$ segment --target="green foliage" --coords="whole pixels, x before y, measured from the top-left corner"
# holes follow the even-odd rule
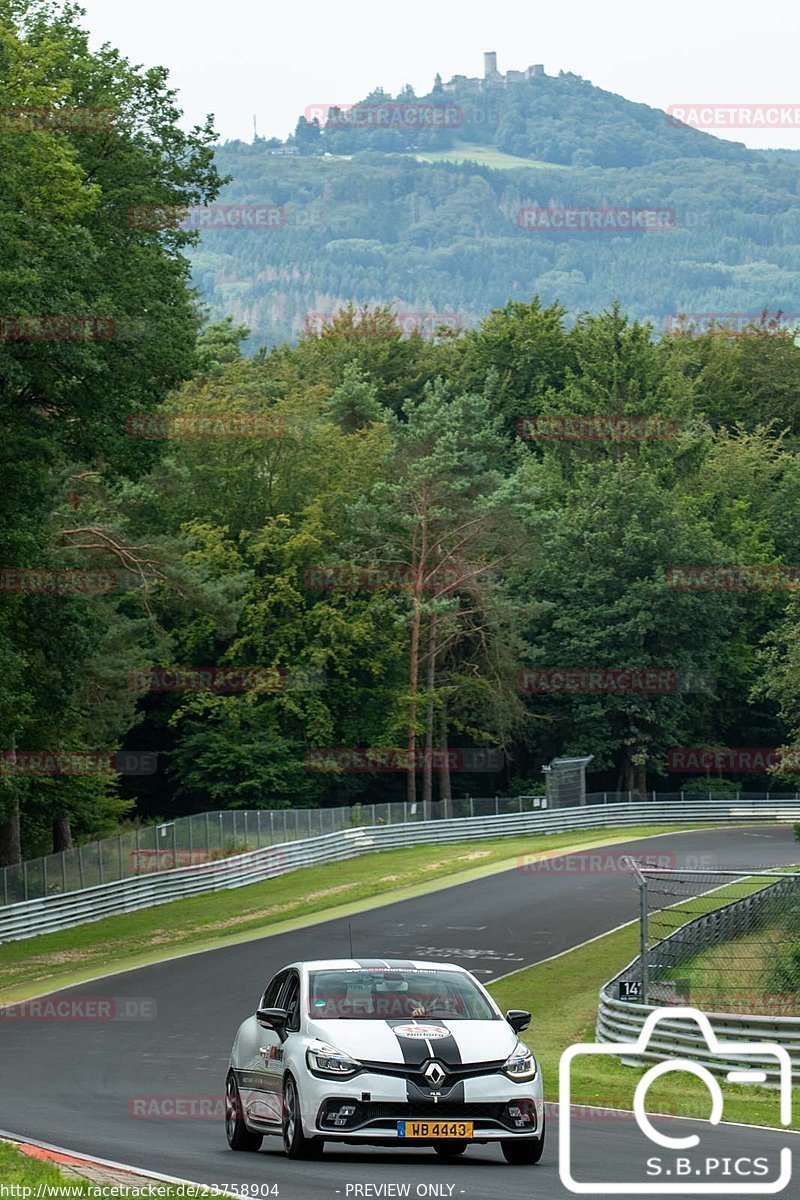
[[[397,314],[450,313],[452,325],[474,330],[492,309],[503,310],[510,300],[527,308],[535,291],[545,309],[560,304],[573,322],[582,312],[599,312],[617,297],[624,312],[651,322],[658,332],[674,328],[678,314],[758,314],[765,306],[791,314],[800,313],[800,242],[796,198],[797,165],[697,133],[707,156],[662,159],[644,161],[608,169],[597,165],[520,167],[509,171],[467,162],[420,162],[411,154],[359,152],[351,159],[269,156],[261,143],[226,142],[216,153],[220,170],[235,177],[224,193],[226,203],[251,203],[253,198],[285,208],[285,225],[270,231],[207,231],[192,256],[196,286],[217,319],[229,314],[253,330],[248,349],[296,340],[326,316],[349,305],[389,304]],[[796,403],[796,362],[790,337],[784,349],[773,348],[773,365],[762,375],[757,365],[763,349],[753,339],[741,344],[742,370],[750,373],[725,397],[730,380],[717,375],[720,363],[715,352],[702,380],[715,404],[704,405],[714,419],[735,419],[745,413],[747,391],[755,389],[770,416]],[[532,206],[654,208],[672,213],[673,228],[644,232],[555,232],[520,227],[520,210]],[[540,366],[528,361],[523,373],[549,383],[562,367],[557,340]],[[705,351],[689,337],[679,339],[695,371],[703,367]],[[602,128],[594,114],[575,136],[599,139]],[[659,113],[659,127],[673,140],[678,134]]]

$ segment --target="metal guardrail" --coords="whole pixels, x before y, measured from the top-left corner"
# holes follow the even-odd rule
[[[405,800],[361,803],[333,808],[230,809],[197,814],[129,830],[108,838],[79,845],[73,849],[47,855],[0,868],[0,906],[82,889],[105,883],[204,862],[354,827],[530,812],[549,807],[544,795],[503,796],[496,795],[485,797],[463,796],[440,802],[408,804]],[[719,798],[712,793],[649,793],[644,800],[637,792],[607,792],[587,793],[585,803],[592,806],[620,803],[661,803],[688,798],[692,803]],[[762,800],[783,802],[800,797],[765,793],[737,793],[734,799],[748,803]]]
[[[621,1061],[627,1065],[636,1065],[678,1057],[685,1057],[704,1064],[711,1070],[724,1073],[734,1069],[741,1069],[741,1060],[725,1064],[712,1053],[698,1025],[690,1020],[664,1018],[659,1021],[649,1042],[647,1051],[634,1055],[621,1055]],[[719,1040],[746,1042],[775,1042],[789,1050],[794,1079],[800,1071],[800,1017],[789,1017],[706,1013]],[[656,1008],[617,1000],[601,990],[596,1031],[596,1040],[611,1043],[635,1042],[641,1033],[646,1019]],[[775,1057],[753,1057],[753,1063],[766,1073],[768,1079],[777,1080],[779,1071]]]
[[[0,942],[19,940],[190,896],[244,886],[304,867],[347,859],[368,852],[413,845],[445,843],[510,836],[516,834],[540,834],[599,828],[623,828],[640,824],[774,822],[800,820],[800,801],[790,797],[787,801],[704,801],[623,803],[528,812],[354,828],[268,847],[217,861],[176,868],[19,903],[0,908]]]
[[[755,916],[796,879],[792,878],[771,885],[687,922],[647,952],[648,974],[655,968],[673,970],[683,961],[696,955],[703,941],[709,948],[747,933]],[[713,1071],[724,1073],[741,1067],[741,1063],[723,1061],[711,1051],[699,1026],[691,1020],[666,1016],[659,1020],[644,1052],[620,1056],[623,1064],[640,1066],[648,1063],[682,1056],[701,1063]],[[800,1017],[794,1016],[706,1012],[714,1032],[721,1041],[774,1042],[789,1050],[794,1076],[800,1075]],[[596,1030],[597,1042],[616,1043],[635,1042],[641,1034],[647,1018],[661,1006],[617,999],[612,993],[621,980],[641,978],[643,960],[640,954],[600,990]],[[752,1061],[772,1080],[779,1079],[779,1065],[773,1056],[754,1056]],[[659,985],[655,982],[651,986],[651,992]]]
[[[405,800],[360,804],[331,808],[231,809],[206,812],[128,830],[113,837],[86,843],[71,849],[0,868],[0,906],[87,888],[92,886],[214,860],[291,841],[369,825],[406,823],[424,820],[533,811],[547,806],[543,796],[492,797],[463,797],[444,802],[408,804]]]

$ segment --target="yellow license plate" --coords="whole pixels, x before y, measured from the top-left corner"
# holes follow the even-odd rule
[[[473,1122],[457,1121],[409,1120],[407,1121],[398,1121],[398,1136],[402,1138],[427,1139],[473,1139]]]

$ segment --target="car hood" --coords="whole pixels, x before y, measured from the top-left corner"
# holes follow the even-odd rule
[[[518,1041],[517,1035],[504,1020],[451,1021],[419,1018],[392,1021],[345,1019],[310,1021],[307,1029],[310,1034],[359,1060],[400,1064],[426,1061],[431,1056],[454,1065],[504,1060],[510,1055]]]

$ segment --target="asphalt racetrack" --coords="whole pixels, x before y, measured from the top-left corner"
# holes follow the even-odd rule
[[[630,876],[621,872],[579,874],[547,869],[527,872],[514,870],[343,919],[143,968],[68,990],[63,996],[146,998],[155,1004],[154,1019],[109,1021],[0,1020],[0,1130],[188,1180],[219,1185],[276,1185],[281,1200],[411,1196],[519,1199],[566,1197],[558,1172],[558,1119],[551,1105],[546,1153],[538,1167],[508,1167],[497,1148],[475,1145],[456,1161],[441,1159],[430,1150],[349,1149],[329,1143],[320,1162],[288,1162],[277,1138],[266,1138],[259,1154],[235,1153],[228,1150],[221,1118],[147,1118],[135,1115],[137,1097],[221,1098],[230,1048],[238,1024],[255,1007],[267,979],[292,960],[349,956],[348,920],[356,957],[398,957],[452,961],[468,967],[485,983],[610,930],[636,917],[637,893]],[[676,866],[707,863],[719,868],[760,867],[796,862],[799,850],[789,825],[696,831],[618,845],[600,853],[675,854]],[[654,1194],[644,1164],[657,1150],[629,1119],[588,1112],[574,1122],[575,1176],[581,1180],[643,1182],[641,1196]],[[795,1133],[722,1126],[712,1131],[695,1122],[665,1120],[673,1137],[697,1133],[714,1157],[765,1156],[774,1166],[782,1146],[799,1145]],[[800,1197],[799,1177],[782,1194]],[[526,1040],[536,1048],[535,1016]],[[674,1152],[661,1151],[665,1165]]]

